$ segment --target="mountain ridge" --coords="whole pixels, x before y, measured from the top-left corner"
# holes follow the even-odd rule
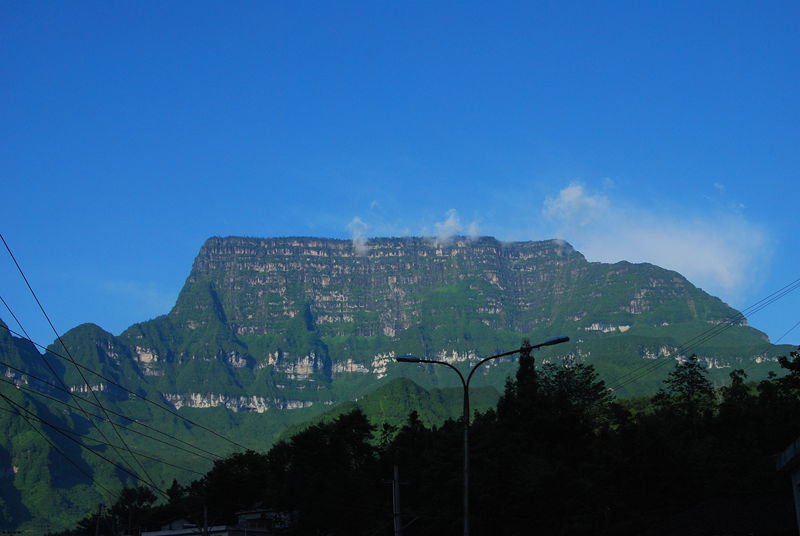
[[[170,374],[171,364],[195,370],[186,377],[244,377],[226,382],[223,389],[235,395],[273,395],[287,386],[271,380],[277,375],[299,388],[298,382],[331,382],[336,375],[372,374],[381,380],[392,366],[391,352],[432,357],[443,352],[458,360],[503,350],[521,335],[547,336],[563,332],[577,333],[587,338],[602,334],[650,335],[673,325],[686,332],[689,324],[717,325],[739,314],[732,308],[694,286],[679,274],[648,263],[590,263],[567,243],[559,240],[504,243],[488,237],[473,239],[455,237],[446,245],[427,238],[372,238],[364,255],[348,240],[307,237],[268,238],[212,237],[202,246],[173,309],[168,314],[131,326],[113,340],[118,341],[141,374],[161,387],[182,388],[181,374]],[[740,321],[736,327],[751,346],[767,342],[765,335]],[[671,353],[660,345],[639,351],[641,357]],[[312,399],[288,401],[289,406],[318,401]],[[79,333],[91,328],[79,325]]]
[[[395,355],[414,355],[442,360],[463,368],[484,357],[519,347],[523,337],[535,342],[559,335],[571,336],[570,343],[536,352],[538,362],[563,359],[591,363],[620,396],[654,392],[672,362],[694,351],[719,385],[733,368],[744,368],[755,380],[778,368],[775,360],[793,347],[771,345],[763,333],[747,325],[740,313],[699,289],[676,272],[646,263],[592,263],[565,242],[557,240],[503,243],[495,239],[454,237],[447,243],[419,237],[370,239],[366,253],[349,240],[296,237],[278,238],[210,237],[201,248],[174,306],[167,314],[133,325],[117,336],[92,323],[77,326],[60,337],[79,363],[132,390],[255,448],[268,448],[286,428],[313,419],[348,401],[363,397],[398,378],[407,378],[425,390],[459,387],[458,378],[443,367],[395,363]],[[25,507],[7,526],[15,527],[48,502],[45,494],[57,496],[65,512],[62,520],[101,501],[97,491],[84,483],[77,494],[73,485],[34,476],[49,468],[58,455],[10,413],[0,414],[1,487],[9,493],[8,511]],[[98,376],[90,375],[92,389],[108,406],[210,450],[229,453],[231,446],[147,405]],[[5,362],[50,378],[34,347],[1,330],[0,351]],[[86,432],[88,419],[14,389],[15,400],[59,419],[60,426]],[[516,366],[510,357],[486,363],[472,381],[476,388],[499,391]],[[81,376],[61,357],[62,345],[53,343],[44,355],[75,396],[89,394]],[[101,482],[113,486],[133,481],[126,475],[104,468],[87,453],[72,450]],[[208,462],[157,446],[163,456],[182,465],[201,467]],[[157,482],[167,485],[177,472],[148,462]],[[10,382],[35,388],[36,383],[0,364],[0,370]],[[685,344],[717,326],[728,328],[698,345]],[[135,449],[157,448],[146,440],[123,431]],[[621,381],[636,372],[637,382]],[[27,454],[20,445],[37,445]],[[380,412],[395,418],[401,411]],[[23,433],[24,443],[12,438]]]

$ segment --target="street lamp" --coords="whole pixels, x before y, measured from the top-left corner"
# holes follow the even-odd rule
[[[569,337],[557,337],[532,346],[526,339],[520,348],[484,358],[472,367],[466,379],[460,371],[453,365],[444,361],[425,359],[409,356],[396,357],[395,361],[403,363],[427,363],[443,365],[455,371],[460,379],[463,389],[463,413],[462,417],[463,429],[464,464],[463,475],[463,536],[470,536],[469,496],[470,465],[469,460],[469,430],[470,422],[469,399],[469,384],[476,370],[484,363],[491,360],[519,353],[523,356],[530,356],[531,351],[543,347],[569,342]]]

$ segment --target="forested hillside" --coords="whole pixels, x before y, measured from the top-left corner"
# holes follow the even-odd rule
[[[561,334],[571,342],[536,354],[540,361],[591,365],[617,399],[655,393],[673,363],[694,353],[716,387],[725,384],[732,369],[742,369],[756,382],[779,370],[777,359],[792,347],[771,345],[764,334],[748,326],[744,316],[674,272],[647,264],[593,264],[563,241],[503,243],[492,238],[456,238],[445,243],[423,238],[371,239],[367,248],[356,248],[351,241],[311,238],[210,238],[201,249],[174,307],[165,315],[133,325],[117,336],[91,324],[76,326],[45,350],[24,339],[21,327],[0,323],[0,394],[5,397],[0,413],[0,528],[40,531],[64,527],[109,500],[122,485],[146,485],[161,495],[175,479],[184,484],[209,469],[216,460],[243,449],[265,450],[286,434],[345,411],[338,403],[359,404],[367,412],[368,394],[383,388],[395,396],[382,398],[381,419],[397,426],[415,408],[426,426],[436,426],[459,411],[457,375],[442,367],[396,363],[397,356],[409,355],[440,360],[465,370],[480,358],[518,348],[523,337],[538,342]],[[474,378],[473,387],[484,396],[481,408],[490,407],[517,367],[514,357],[488,362]],[[404,377],[415,383],[393,382]]]
[[[795,532],[789,475],[775,471],[775,455],[800,433],[800,353],[781,361],[789,375],[750,383],[741,370],[732,371],[729,384],[715,391],[698,361],[691,358],[673,367],[658,394],[631,402],[615,400],[590,364],[534,366],[533,359],[522,357],[515,379],[509,382],[496,407],[476,414],[472,426],[472,534],[616,535],[637,534],[662,535],[720,534],[789,535]],[[389,534],[392,526],[392,494],[387,482],[397,465],[402,482],[401,520],[406,534],[458,534],[462,521],[462,423],[451,419],[438,426],[426,426],[415,410],[400,428],[379,421],[375,413],[356,409],[301,431],[262,454],[247,451],[215,463],[213,470],[186,486],[173,486],[169,500],[160,502],[145,488],[125,490],[107,516],[86,518],[68,536],[90,536],[98,524],[111,532],[116,516],[132,516],[131,529],[155,528],[175,518],[189,519],[202,526],[203,515],[210,514],[215,523],[235,523],[235,512],[258,507],[286,513],[291,522],[288,534]]]

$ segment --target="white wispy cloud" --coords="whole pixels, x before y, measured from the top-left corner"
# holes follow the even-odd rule
[[[471,240],[477,239],[480,235],[479,225],[477,221],[472,221],[469,225],[467,229],[467,237]]]
[[[347,228],[350,233],[353,246],[358,255],[366,255],[368,252],[368,245],[366,235],[366,233],[369,227],[360,217],[355,217],[348,223]]]
[[[602,180],[602,184],[605,189],[611,189],[616,188],[616,183],[612,178],[608,177],[607,177]]]
[[[445,245],[449,243],[455,235],[461,231],[461,223],[456,209],[452,208],[445,213],[446,219],[441,222],[435,222],[434,225],[436,229],[436,236],[434,241],[436,245]]]
[[[604,195],[590,192],[581,184],[573,183],[561,190],[556,197],[545,199],[542,211],[543,216],[552,223],[557,236],[570,242],[590,260],[606,262],[647,262],[678,271],[698,286],[731,302],[742,299],[760,276],[771,255],[771,242],[765,230],[747,219],[738,211],[711,209],[705,214],[679,214],[660,206],[634,206],[621,202],[615,202]]]
[[[557,197],[545,199],[543,212],[544,216],[569,227],[579,227],[584,226],[601,217],[606,213],[609,205],[608,198],[602,195],[589,195],[581,184],[573,183],[560,191]]]

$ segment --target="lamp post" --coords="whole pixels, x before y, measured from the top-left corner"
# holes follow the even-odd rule
[[[463,536],[470,536],[469,489],[470,476],[469,445],[470,408],[469,401],[469,384],[476,370],[485,362],[502,357],[508,356],[518,353],[529,356],[531,351],[538,348],[563,343],[569,341],[569,337],[557,337],[532,346],[526,339],[520,348],[481,359],[478,363],[472,367],[466,379],[458,368],[444,361],[424,359],[411,356],[405,356],[395,357],[396,361],[404,363],[426,363],[443,365],[455,371],[461,381],[463,389],[463,413],[462,417],[463,429],[463,446],[464,454],[463,477]]]

